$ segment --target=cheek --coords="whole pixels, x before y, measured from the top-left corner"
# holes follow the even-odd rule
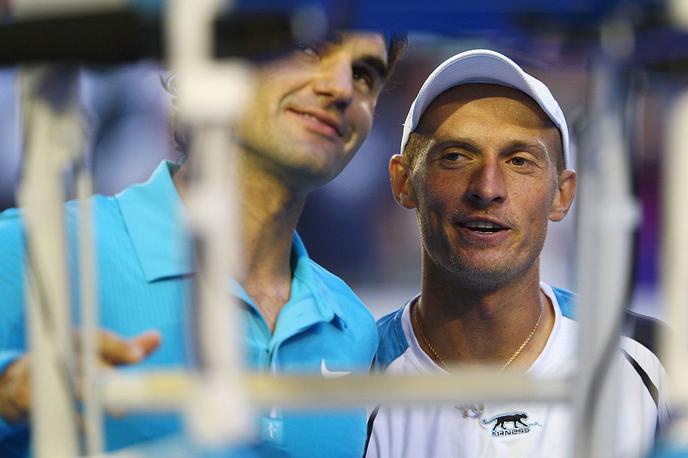
[[[549,201],[542,199],[532,198],[526,201],[526,207],[524,213],[528,215],[531,221],[536,221],[543,218],[543,215],[546,219],[548,217],[550,208]]]
[[[460,200],[463,194],[457,179],[455,176],[449,175],[445,177],[437,176],[428,181],[429,186],[424,189],[424,194],[426,198],[427,205],[431,212],[443,216],[447,216],[456,209],[456,205]]]
[[[531,236],[535,238],[544,238],[547,231],[548,223],[553,202],[553,194],[548,190],[542,189],[539,193],[530,195],[528,199],[524,199],[527,205],[523,213],[527,219],[524,223],[531,227]]]
[[[372,128],[373,120],[374,106],[370,103],[366,101],[362,101],[360,102],[355,102],[349,109],[348,117],[350,125],[353,127],[356,133],[357,140],[359,143],[366,138]]]
[[[245,105],[237,123],[237,130],[241,138],[255,132],[259,132],[269,124],[272,118],[272,114],[276,109],[277,103],[273,99],[272,95],[269,89],[265,88],[263,83],[259,83],[254,88],[254,92],[248,103]]]
[[[280,107],[289,102],[302,99],[312,76],[308,66],[302,65],[303,69],[294,65],[293,59],[285,59],[274,64],[264,66],[255,71],[253,81],[252,112],[261,115],[263,119],[273,115],[279,111]]]
[[[451,216],[455,210],[454,201],[458,200],[457,195],[457,191],[444,182],[434,183],[430,182],[428,186],[422,186],[418,195],[418,207],[421,218],[426,225],[427,229],[438,230],[442,231],[445,223]]]

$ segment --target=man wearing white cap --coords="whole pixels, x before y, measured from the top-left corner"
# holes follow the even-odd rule
[[[404,128],[400,153],[390,160],[391,187],[399,205],[416,211],[420,228],[422,251],[421,293],[397,311],[379,320],[380,342],[376,358],[376,368],[389,374],[440,373],[455,364],[491,364],[500,369],[523,370],[538,378],[559,378],[575,371],[577,324],[572,318],[573,294],[540,282],[539,258],[546,236],[548,222],[563,220],[573,201],[577,175],[569,167],[569,143],[566,121],[558,104],[544,84],[527,74],[509,58],[493,51],[475,50],[457,54],[440,65],[427,79],[411,107]],[[369,420],[368,457],[544,457],[569,456],[572,451],[573,424],[569,406],[512,402],[449,406],[383,407],[374,411]],[[658,425],[667,412],[663,389],[665,373],[655,355],[635,341],[624,337],[619,355],[622,360],[621,408],[616,449],[609,451],[609,456],[640,456],[651,447]]]

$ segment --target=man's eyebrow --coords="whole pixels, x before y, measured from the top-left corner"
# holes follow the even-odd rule
[[[448,147],[460,148],[470,152],[476,153],[480,153],[480,149],[476,144],[471,141],[467,139],[447,137],[442,136],[440,137],[436,137],[431,135],[427,135],[427,137],[431,143],[431,148],[434,150],[442,150]]]
[[[431,149],[437,151],[443,150],[448,147],[459,148],[474,153],[480,153],[480,147],[470,139],[428,135],[429,140],[432,142]],[[516,150],[520,150],[530,152],[539,152],[548,155],[550,151],[544,142],[536,141],[532,141],[516,139],[506,144],[501,151],[511,153]]]
[[[367,55],[357,59],[358,62],[361,62],[375,71],[380,79],[384,81],[389,75],[389,68],[387,64],[384,60],[377,56],[373,55]]]
[[[511,150],[519,149],[527,151],[531,151],[535,150],[549,155],[549,149],[545,143],[540,141],[515,140],[509,144],[508,147]]]
[[[364,64],[373,69],[381,80],[386,80],[389,75],[390,71],[387,61],[375,55],[363,55],[355,60]],[[343,33],[339,32],[332,32],[327,35],[326,40],[329,43],[336,45],[342,44],[344,37]]]
[[[480,148],[475,144],[468,140],[449,137],[444,136],[438,137],[431,135],[423,135],[421,134],[424,139],[425,148],[428,158],[434,158],[439,156],[448,149],[461,150],[473,154],[480,154],[481,152]]]

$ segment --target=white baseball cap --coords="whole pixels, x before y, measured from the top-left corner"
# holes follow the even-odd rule
[[[514,88],[528,95],[541,107],[561,133],[564,162],[565,168],[569,163],[569,137],[567,125],[564,115],[558,103],[549,90],[542,82],[528,74],[519,66],[509,58],[492,50],[477,49],[463,52],[455,55],[446,60],[434,70],[426,80],[421,88],[410,109],[404,125],[401,146],[401,152],[405,147],[411,133],[415,130],[423,113],[433,100],[448,89],[465,84],[476,83],[489,83]]]

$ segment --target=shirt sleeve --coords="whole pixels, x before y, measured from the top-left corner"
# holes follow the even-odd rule
[[[25,279],[24,270],[25,243],[19,213],[13,208],[0,214],[0,375],[13,362],[24,353],[26,348],[25,327],[24,283]],[[25,428],[25,424],[10,425],[0,415],[0,450],[3,439]]]

